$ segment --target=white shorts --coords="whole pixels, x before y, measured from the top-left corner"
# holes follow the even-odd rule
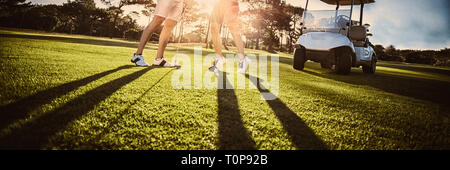
[[[174,20],[178,22],[181,18],[184,8],[184,0],[157,0],[157,3],[155,11],[155,15],[157,16],[164,17],[164,18]]]

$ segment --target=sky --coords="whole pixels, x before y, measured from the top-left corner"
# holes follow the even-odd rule
[[[450,1],[446,0],[376,0],[375,4],[365,4],[363,23],[368,23],[372,26],[369,29],[373,36],[369,38],[373,44],[380,44],[384,46],[393,45],[397,48],[404,49],[433,49],[450,48]],[[308,7],[309,10],[335,9],[335,6],[328,5],[318,0],[310,0]],[[46,4],[62,4],[68,0],[29,0],[33,3]],[[289,3],[296,6],[305,7],[306,0],[285,0]],[[147,24],[150,18],[142,16],[137,19],[139,24],[143,25]],[[129,11],[139,9],[138,11],[144,9],[137,6],[127,6],[124,11]],[[353,15],[359,19],[359,6],[355,8]],[[98,7],[104,7],[99,0],[95,0]],[[212,0],[196,0],[200,2],[209,2]]]

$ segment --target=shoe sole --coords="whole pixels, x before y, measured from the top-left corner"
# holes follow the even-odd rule
[[[162,66],[153,64],[152,66],[155,67],[168,68],[175,68],[179,69],[182,67],[180,65],[170,66]]]

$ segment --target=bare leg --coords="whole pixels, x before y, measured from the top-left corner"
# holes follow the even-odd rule
[[[222,52],[222,41],[220,37],[220,24],[216,22],[212,22],[211,25],[211,36],[214,46],[214,50],[216,53],[218,57],[220,57],[224,58]]]
[[[241,60],[243,60],[245,55],[244,54],[244,45],[241,36],[241,32],[239,24],[235,23],[229,23],[228,26],[231,33],[233,37],[235,44],[237,48],[240,59]]]
[[[154,16],[153,20],[149,23],[145,29],[142,34],[138,48],[136,52],[136,54],[142,54],[146,44],[150,38],[154,30],[158,27],[164,22],[165,18],[158,16]]]
[[[218,56],[223,57],[222,50],[222,44],[220,36],[220,24],[216,22],[212,22],[211,25],[211,34],[214,47],[215,51],[215,52]]]
[[[156,58],[158,59],[162,58],[166,47],[168,43],[169,38],[174,27],[176,26],[177,22],[177,21],[169,19],[168,18],[165,22],[164,27],[160,35],[159,42],[159,44]]]

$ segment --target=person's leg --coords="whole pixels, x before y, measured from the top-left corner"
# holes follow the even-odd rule
[[[244,50],[244,45],[241,36],[241,32],[240,25],[238,20],[234,21],[236,22],[232,22],[228,23],[228,26],[233,37],[235,44],[237,48],[238,52],[237,56],[239,57],[238,69],[238,73],[245,74],[248,69],[250,62],[251,62],[249,58],[247,57],[245,57]]]
[[[229,22],[228,27],[233,37],[233,39],[237,48],[238,52],[239,59],[242,60],[243,60],[245,55],[244,54],[244,44],[242,40],[241,33],[241,31],[239,23],[230,23]]]
[[[210,18],[211,24],[211,35],[215,52],[216,56],[213,66],[209,68],[209,70],[214,72],[221,71],[223,67],[223,66],[226,62],[226,60],[222,52],[222,41],[220,35],[221,24],[223,23],[223,16],[224,18],[223,8],[226,1],[219,1],[215,6],[211,16]]]
[[[149,23],[145,29],[142,34],[138,48],[136,52],[136,54],[142,54],[146,44],[150,38],[154,30],[157,28],[164,22],[165,18],[160,16],[154,16],[153,20]]]
[[[226,62],[226,60],[222,52],[222,43],[220,35],[220,29],[221,25],[220,22],[214,21],[214,19],[211,23],[211,35],[216,56],[215,58],[214,65],[208,69],[213,72],[221,71],[223,67],[223,66]]]
[[[245,74],[245,73],[248,69],[249,63],[251,62],[249,58],[245,57],[244,50],[244,45],[241,36],[241,23],[239,19],[239,5],[238,1],[228,1],[227,5],[223,5],[226,10],[224,16],[224,21],[227,25],[233,37],[238,52],[237,56],[239,57],[238,72],[239,73]]]
[[[224,17],[224,22],[228,27],[233,37],[236,46],[238,51],[238,55],[241,61],[244,57],[244,45],[241,36],[241,24],[239,18],[239,3],[236,1],[227,1],[227,3],[224,3],[223,8],[225,8]]]
[[[173,67],[181,68],[180,67],[182,66],[172,63],[171,63],[165,60],[163,56],[164,56],[164,52],[167,45],[172,31],[176,25],[177,23],[177,21],[172,19],[166,19],[165,22],[163,29],[160,34],[158,47],[157,54],[153,63],[154,66]]]
[[[162,58],[169,39],[172,31],[176,25],[177,23],[177,21],[170,19],[166,19],[164,26],[159,38],[159,43],[157,53],[157,55],[155,59],[160,59]]]
[[[214,47],[215,52],[217,55],[217,57],[222,57],[223,59],[222,48],[222,43],[220,35],[220,30],[221,24],[217,22],[212,22],[211,25],[211,34]]]

